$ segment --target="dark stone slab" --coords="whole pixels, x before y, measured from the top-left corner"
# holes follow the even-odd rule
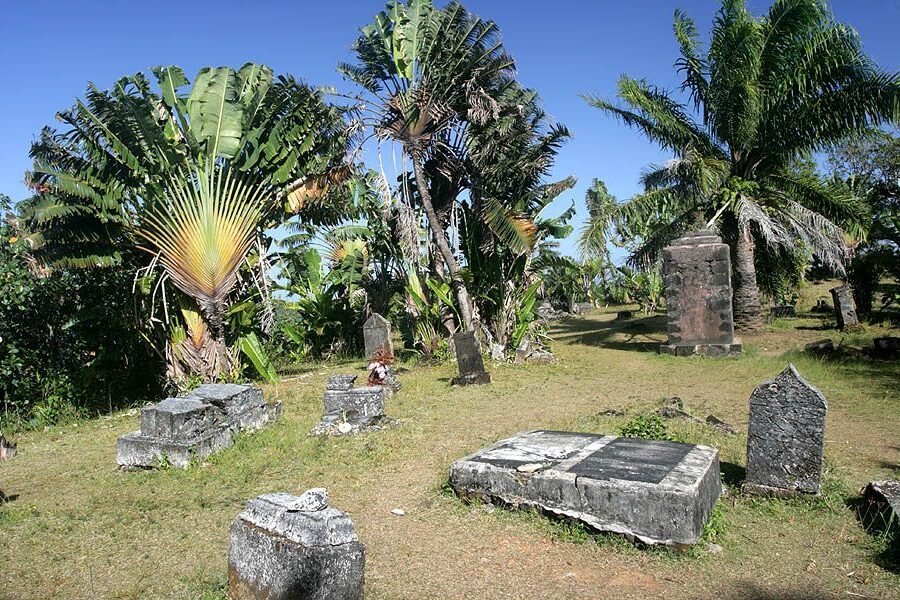
[[[796,307],[793,305],[777,305],[772,308],[772,316],[778,318],[792,318],[796,317]]]
[[[824,339],[806,344],[804,348],[806,352],[814,354],[828,354],[834,352],[835,348],[833,341],[830,339]]]
[[[744,490],[750,493],[781,495],[796,493],[819,493],[823,456],[825,424],[827,405],[825,397],[802,378],[793,365],[789,365],[778,377],[757,387],[750,397],[750,413],[748,430],[747,465]]]
[[[495,499],[514,506],[532,506],[579,520],[598,530],[622,533],[650,544],[693,544],[699,542],[703,527],[721,491],[718,454],[714,448],[658,441],[629,439],[568,432],[532,431],[518,434],[453,463],[450,469],[450,483],[460,496]]]
[[[878,337],[873,339],[873,348],[876,356],[887,358],[895,357],[900,355],[900,337],[884,336],[886,337]]]
[[[742,346],[735,341],[733,324],[730,255],[729,247],[712,231],[702,230],[687,235],[675,241],[663,250],[663,272],[665,283],[668,337],[667,343],[660,347],[660,351],[677,356],[696,354],[719,356],[740,352]]]
[[[830,289],[834,305],[834,310],[837,323],[839,329],[845,329],[852,328],[859,325],[855,302],[853,297],[852,290],[847,284]]]
[[[474,332],[458,332],[453,337],[459,372],[459,377],[452,381],[452,385],[490,384],[490,375],[485,370],[483,361],[478,342]]]
[[[391,338],[391,327],[389,322],[384,317],[377,313],[373,313],[366,321],[363,329],[365,353],[367,361],[373,359],[379,350],[393,357],[393,350]]]
[[[622,311],[618,311],[616,315],[616,320],[624,320],[631,319],[633,316],[633,312],[629,310],[624,310]]]
[[[364,586],[365,548],[359,541],[349,516],[344,512],[328,507],[325,490],[311,490],[299,498],[285,493],[265,494],[250,501],[231,526],[229,540],[228,594],[233,600],[244,600],[264,598],[274,600],[304,598],[343,600],[363,598]]]

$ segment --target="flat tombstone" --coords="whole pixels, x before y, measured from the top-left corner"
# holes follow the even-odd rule
[[[470,331],[456,333],[453,337],[459,372],[459,377],[454,379],[454,384],[477,384],[490,382],[490,375],[485,370],[483,360],[475,333]]]
[[[844,329],[851,328],[859,324],[856,307],[851,288],[847,284],[830,289],[833,300],[834,310],[839,329]]]
[[[743,488],[745,492],[771,495],[792,495],[798,493],[818,494],[820,488],[827,402],[821,392],[806,382],[792,364],[773,380],[762,384],[755,389],[750,398],[750,412],[748,434],[746,479]]]
[[[666,291],[668,342],[660,347],[661,352],[680,356],[694,354],[703,354],[715,356],[741,352],[741,345],[735,340],[733,323],[730,254],[729,246],[710,230],[702,230],[687,235],[675,241],[663,250],[663,269]]]
[[[450,484],[463,497],[489,497],[511,505],[536,507],[565,517],[577,519],[598,530],[625,534],[649,544],[690,545],[699,542],[705,524],[721,492],[718,452],[715,448],[670,442],[541,430],[520,433],[455,462],[450,466]]]
[[[384,317],[377,313],[373,313],[366,321],[363,328],[364,338],[365,353],[367,361],[373,359],[378,351],[381,350],[391,356],[393,356],[393,351],[391,339],[391,328],[390,324]]]
[[[281,600],[306,598],[341,600],[362,599],[364,590],[365,547],[359,541],[349,516],[344,512],[328,507],[326,490],[319,488],[308,491],[299,497],[284,493],[266,494],[253,499],[234,521],[230,529],[228,557],[228,596],[235,600]]]

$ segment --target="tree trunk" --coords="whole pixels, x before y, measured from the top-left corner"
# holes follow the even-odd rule
[[[474,329],[472,305],[470,297],[461,275],[461,269],[453,254],[447,237],[433,206],[425,178],[421,157],[413,157],[413,163],[416,179],[416,183],[422,203],[438,249],[450,274],[451,285],[457,297],[459,304],[460,315],[463,321],[462,326],[463,331],[470,331]]]
[[[763,321],[754,261],[754,243],[749,228],[745,227],[738,230],[736,238],[735,256],[733,270],[734,274],[733,297],[733,316],[736,330],[746,332],[756,331],[763,326]]]

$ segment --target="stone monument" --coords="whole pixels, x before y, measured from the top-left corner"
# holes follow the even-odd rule
[[[883,536],[887,536],[889,542],[900,551],[900,481],[896,480],[871,481],[863,491],[863,504],[860,511],[863,523],[867,529]]]
[[[751,395],[748,434],[746,478],[743,487],[744,492],[767,495],[788,496],[800,493],[819,494],[822,469],[827,402],[821,392],[806,382],[791,363],[777,378],[757,387]]]
[[[391,338],[391,325],[384,317],[377,313],[373,313],[366,321],[363,328],[364,340],[365,356],[367,360],[371,360],[376,357],[376,353],[380,350],[393,358],[393,350]]]
[[[663,271],[664,275],[668,331],[668,342],[660,347],[661,352],[678,356],[697,354],[718,356],[741,352],[741,344],[734,337],[730,257],[729,247],[711,230],[701,230],[676,240],[663,250]]]
[[[555,514],[576,519],[598,530],[621,533],[649,544],[696,545],[721,491],[718,451],[714,448],[671,442],[576,433],[537,430],[517,434],[453,463],[450,468],[450,482],[456,493],[465,498],[496,499],[513,506],[537,507]]]
[[[167,398],[141,410],[141,430],[121,436],[117,442],[117,462],[121,468],[127,469],[156,467],[165,462],[175,467],[186,468],[194,458],[202,459],[233,444],[234,437],[238,432],[258,429],[277,418],[281,404],[267,404],[260,389],[251,385],[223,384],[203,384],[184,397]]]
[[[478,342],[473,331],[455,333],[453,337],[459,372],[459,377],[452,379],[452,385],[488,384],[491,380],[490,373],[485,371],[483,361]]]
[[[858,327],[859,323],[851,287],[847,284],[830,289],[834,306],[834,311],[837,322],[838,328],[843,330]]]
[[[371,428],[377,428],[380,422],[385,419],[385,400],[389,390],[384,386],[376,385],[360,387],[353,387],[357,376],[353,374],[335,375],[329,377],[323,399],[324,409],[324,416],[311,432],[314,435],[341,435],[355,433]]]
[[[230,527],[228,558],[228,595],[234,600],[285,600],[292,599],[347,600],[363,599],[364,592],[365,546],[359,541],[352,522],[346,513],[329,507],[326,489],[314,488],[297,497],[286,493],[264,494],[251,500]]]

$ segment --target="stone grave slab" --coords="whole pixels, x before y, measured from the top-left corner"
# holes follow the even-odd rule
[[[179,468],[187,468],[194,459],[202,459],[232,445],[236,434],[259,429],[277,418],[281,404],[267,404],[259,388],[249,385],[223,384],[205,384],[195,389],[186,397],[168,398],[141,410],[141,430],[122,435],[117,442],[117,464],[124,469],[154,468],[165,462]]]
[[[803,379],[791,363],[785,370],[774,379],[757,387],[751,395],[748,434],[746,479],[743,486],[744,492],[781,496],[799,493],[818,494],[822,469],[827,402],[822,393]]]
[[[677,356],[700,354],[711,356],[720,356],[742,352],[742,344],[734,338],[730,256],[729,247],[711,230],[700,230],[676,240],[663,250],[663,271],[665,286],[668,338],[667,343],[660,346],[660,352]]]
[[[323,419],[311,430],[311,435],[339,435],[357,433],[367,429],[378,428],[380,423],[385,420],[385,402],[391,391],[386,386],[373,385],[353,387],[357,376],[353,374],[335,375],[329,377],[323,397]]]
[[[832,296],[836,320],[839,329],[846,329],[855,327],[859,325],[855,302],[853,296],[852,290],[849,285],[842,285],[829,290]]]
[[[579,433],[536,430],[514,435],[453,463],[450,468],[450,484],[460,496],[498,500],[514,506],[533,506],[555,514],[577,519],[598,530],[624,534],[648,544],[692,545],[698,542],[703,528],[721,491],[718,451],[712,447]]]
[[[366,321],[363,328],[364,340],[364,348],[366,359],[371,360],[375,357],[376,353],[380,350],[384,352],[389,356],[393,356],[393,350],[391,338],[391,327],[390,322],[378,313],[373,313]]]
[[[365,547],[359,540],[352,522],[346,512],[329,507],[326,490],[317,487],[297,497],[286,493],[265,494],[251,500],[230,526],[228,560],[228,596],[235,600],[256,600],[262,598],[273,600],[308,598],[341,600],[362,599],[364,590]]]
[[[488,384],[491,380],[490,374],[485,369],[477,338],[473,331],[456,333],[453,337],[459,372],[459,376],[451,381],[452,385]]]

